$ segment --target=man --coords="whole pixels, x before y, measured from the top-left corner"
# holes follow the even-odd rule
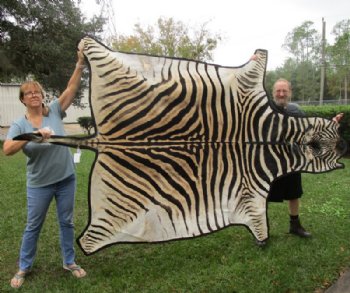
[[[284,200],[288,200],[288,204],[290,217],[290,222],[289,233],[306,238],[311,237],[311,233],[305,230],[301,224],[299,218],[299,213],[300,199],[303,193],[302,187],[301,174],[299,173],[293,173],[276,180],[271,187],[270,193],[267,201],[276,202],[281,202]],[[284,79],[278,79],[273,86],[273,96],[274,102],[281,111],[294,116],[303,116],[304,114],[297,104],[290,103],[292,91],[290,82]]]

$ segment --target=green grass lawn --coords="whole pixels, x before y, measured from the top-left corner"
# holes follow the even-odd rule
[[[287,204],[274,203],[269,205],[268,211],[270,239],[267,247],[262,249],[257,247],[250,232],[244,226],[233,226],[207,236],[186,240],[157,244],[128,244],[114,245],[88,257],[77,247],[77,262],[83,266],[89,274],[85,279],[77,280],[62,269],[58,237],[58,230],[54,203],[50,208],[39,242],[37,258],[31,275],[27,277],[21,291],[26,292],[206,292],[279,292],[320,292],[336,280],[340,272],[350,265],[350,159],[342,159],[347,168],[323,174],[303,174],[304,186],[304,194],[301,207],[301,217],[303,225],[313,233],[312,239],[303,239],[287,234],[289,222]],[[0,151],[0,203],[1,207],[0,236],[0,292],[12,292],[9,282],[16,270],[19,247],[26,220],[25,169],[25,158],[22,153],[7,158]],[[88,220],[88,210],[87,189],[90,167],[95,155],[92,152],[83,150],[82,161],[77,167],[78,185],[75,214],[76,237],[84,230]]]

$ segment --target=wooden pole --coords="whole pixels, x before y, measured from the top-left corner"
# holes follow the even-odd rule
[[[326,41],[325,36],[326,27],[326,23],[324,20],[324,18],[322,18],[322,38],[321,57],[321,69],[320,88],[320,97],[319,104],[322,105],[323,105],[324,93],[325,73],[325,45]]]

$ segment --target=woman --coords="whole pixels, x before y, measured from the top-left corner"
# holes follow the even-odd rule
[[[60,228],[60,242],[63,261],[63,268],[72,272],[73,276],[80,278],[84,277],[87,273],[75,263],[73,214],[76,180],[73,159],[68,147],[44,143],[40,144],[26,141],[13,141],[14,137],[23,133],[39,132],[45,140],[53,134],[64,135],[64,129],[62,120],[65,115],[65,110],[70,106],[79,87],[84,63],[84,57],[80,48],[78,52],[78,61],[66,88],[60,97],[52,102],[49,107],[43,105],[44,92],[40,84],[34,81],[27,81],[21,85],[19,98],[26,108],[26,113],[11,125],[3,147],[4,155],[12,155],[21,150],[27,155],[27,222],[21,243],[18,271],[11,280],[11,287],[16,288],[21,287],[27,274],[31,271],[36,252],[38,238],[51,200],[55,197]]]

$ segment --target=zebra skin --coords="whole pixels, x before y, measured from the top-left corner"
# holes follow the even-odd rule
[[[85,37],[80,41],[90,72],[90,105],[95,124],[95,134],[90,137],[64,137],[52,136],[48,142],[91,149],[97,154],[90,173],[89,194],[89,223],[78,239],[78,243],[85,254],[89,255],[115,243],[157,242],[194,237],[210,233],[231,225],[245,225],[259,241],[268,239],[267,198],[271,184],[278,177],[294,172],[306,172],[319,173],[344,167],[338,161],[344,152],[344,144],[338,133],[338,125],[330,120],[313,117],[294,117],[281,114],[267,96],[263,84],[267,59],[267,50],[256,50],[257,59],[238,67],[227,67],[190,60],[137,54],[116,52],[90,37]],[[38,139],[32,135],[27,135],[25,139]]]

